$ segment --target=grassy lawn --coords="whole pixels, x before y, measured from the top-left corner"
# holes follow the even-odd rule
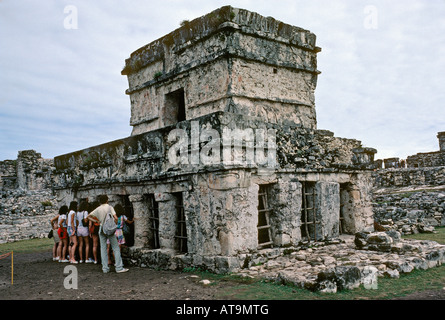
[[[408,239],[427,240],[432,240],[437,242],[441,244],[445,244],[445,227],[436,227],[435,230],[437,233],[435,234],[423,233],[408,235],[402,237]]]
[[[54,244],[54,240],[47,238],[40,239],[35,239],[19,241],[4,244],[0,244],[0,254],[7,253],[13,251],[16,253],[26,253],[39,252],[44,251],[51,250]]]

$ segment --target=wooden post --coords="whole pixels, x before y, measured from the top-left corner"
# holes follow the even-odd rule
[[[13,285],[13,250],[11,253],[11,285]]]

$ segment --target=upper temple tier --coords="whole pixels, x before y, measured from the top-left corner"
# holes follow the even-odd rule
[[[127,60],[122,73],[128,77],[129,87],[127,91],[131,101],[131,116],[130,123],[133,128],[132,136],[138,134],[168,126],[184,120],[190,120],[219,111],[227,112],[261,118],[263,121],[283,125],[296,125],[311,129],[316,129],[316,118],[314,94],[318,75],[316,55],[321,49],[315,46],[316,36],[309,31],[246,10],[225,6],[199,18],[181,23],[181,27],[133,52]]]

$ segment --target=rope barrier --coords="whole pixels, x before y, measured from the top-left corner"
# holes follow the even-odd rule
[[[11,285],[13,285],[13,251],[10,252],[5,254],[0,255],[0,260],[8,257],[11,256]]]

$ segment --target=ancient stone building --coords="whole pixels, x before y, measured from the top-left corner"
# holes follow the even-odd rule
[[[396,157],[383,159],[379,159],[375,160],[375,164],[377,169],[404,168],[427,168],[432,167],[445,166],[445,132],[438,132],[437,136],[439,144],[439,151],[417,153],[417,154],[408,156],[406,160]]]
[[[11,242],[26,239],[46,237],[50,229],[49,220],[57,215],[58,209],[56,198],[52,191],[52,173],[54,169],[54,163],[53,159],[46,159],[42,158],[41,154],[33,150],[18,151],[17,159],[0,161],[0,243]]]
[[[44,159],[39,152],[38,154],[35,150],[24,150],[18,152],[17,160],[8,160],[0,161],[0,192],[18,189],[34,191],[45,190],[51,190],[52,186],[52,172],[54,168],[54,159]]]
[[[407,166],[413,168],[424,167],[428,167],[445,166],[445,132],[438,132],[437,136],[439,143],[439,151],[422,153],[417,153],[416,155],[408,156],[407,159]]]
[[[376,160],[376,166],[379,170],[374,173],[374,180],[375,188],[379,189],[384,188],[392,188],[411,187],[422,188],[437,187],[445,185],[445,132],[438,132],[437,137],[439,140],[439,151],[419,153],[407,157],[406,161],[398,158],[390,158],[382,160]],[[384,169],[381,167],[384,162]]]
[[[131,113],[132,136],[56,157],[54,183],[61,203],[84,199],[95,200],[100,194],[108,194],[111,204],[121,203],[136,220],[134,224],[134,238],[127,253],[130,260],[135,264],[172,268],[202,266],[215,271],[233,270],[244,266],[251,253],[269,247],[287,247],[306,241],[333,239],[341,234],[373,229],[371,198],[372,181],[370,173],[374,167],[375,149],[363,147],[360,141],[335,137],[331,131],[316,129],[315,91],[318,78],[316,37],[313,33],[249,11],[226,6],[194,20],[183,22],[181,27],[135,51],[126,61],[122,74],[128,76]]]

